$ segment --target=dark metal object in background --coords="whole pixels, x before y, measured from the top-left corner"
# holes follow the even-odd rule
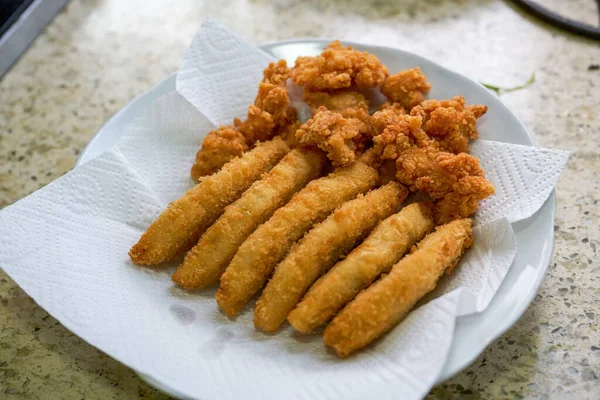
[[[0,78],[12,65],[52,18],[57,14],[69,0],[0,0]]]
[[[0,37],[18,20],[23,13],[31,4],[34,0],[0,0]]]
[[[597,27],[570,19],[553,12],[531,0],[511,0],[516,4],[528,12],[548,23],[552,25],[575,34],[598,40],[600,40],[600,26]],[[600,0],[595,0],[598,4],[598,12],[600,18]]]

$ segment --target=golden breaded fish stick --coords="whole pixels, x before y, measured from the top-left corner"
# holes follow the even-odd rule
[[[200,236],[222,213],[225,207],[236,199],[254,182],[259,179],[263,173],[271,169],[289,150],[288,146],[279,137],[270,141],[260,144],[256,148],[229,162],[218,172],[205,178],[193,188],[189,190],[179,199],[169,204],[168,208],[154,221],[136,244],[131,249],[129,253],[131,259],[135,264],[152,265],[171,260],[179,254],[190,249],[198,240]]]
[[[391,182],[386,185],[349,201],[344,204],[311,230],[294,246],[275,270],[273,276],[264,289],[254,311],[254,325],[266,332],[273,332],[278,329],[306,291],[318,277],[329,269],[340,257],[353,248],[358,238],[373,228],[378,222],[392,214],[407,196],[409,190],[395,182]]]
[[[269,172],[263,175],[262,179],[255,182],[237,201],[226,207],[225,212],[201,237],[199,241],[186,255],[182,265],[178,268],[172,278],[175,282],[188,289],[199,289],[217,282],[240,246],[248,236],[262,223],[269,219],[273,213],[309,182],[319,176],[327,158],[324,153],[318,150],[307,148],[298,148],[289,153]]]
[[[382,273],[387,273],[395,263],[399,261],[410,248],[432,230],[434,225],[431,213],[430,206],[424,203],[414,203],[405,207],[399,212],[382,221],[365,240],[323,276],[310,288],[302,300],[288,316],[288,320],[296,331],[306,334],[324,324],[330,319],[346,304],[350,301],[363,289],[367,287]]]
[[[358,194],[366,192],[374,186],[378,178],[378,173],[375,169],[361,162],[357,162],[350,166],[338,169],[326,176],[311,182],[303,189],[294,195],[288,204],[277,210],[269,220],[257,228],[242,245],[221,278],[221,284],[216,296],[218,305],[231,317],[235,316],[262,287],[269,277],[275,266],[285,255],[291,246],[315,223],[321,221],[335,209]]]
[[[434,289],[439,278],[445,272],[450,273],[466,249],[473,243],[471,219],[467,218],[453,221],[439,227],[419,243],[413,252],[402,259],[392,268],[391,272],[362,292],[352,301],[333,319],[324,332],[325,345],[334,349],[339,357],[345,357],[354,351],[367,345],[400,322],[413,307],[419,299]]]

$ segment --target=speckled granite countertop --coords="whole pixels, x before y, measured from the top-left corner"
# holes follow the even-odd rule
[[[334,37],[400,47],[426,56],[472,78],[508,87],[524,83],[535,71],[536,81],[531,87],[501,96],[533,133],[538,145],[569,150],[573,153],[557,187],[556,243],[552,263],[536,298],[519,322],[484,352],[467,370],[432,391],[429,399],[531,398],[600,399],[600,230],[600,69],[600,44],[556,31],[531,19],[503,2],[487,0],[438,0],[425,3],[417,0],[263,1],[228,0],[210,1],[180,0],[177,5],[159,0],[75,0],[53,21],[12,69],[0,81],[0,208],[9,205],[71,170],[80,151],[108,117],[175,69],[185,49],[202,20],[211,15],[257,43],[296,37],[319,36]],[[56,399],[165,398],[143,382],[134,373],[70,333],[29,298],[4,273],[0,272],[0,398]],[[544,4],[583,22],[598,23],[594,0],[542,0]]]

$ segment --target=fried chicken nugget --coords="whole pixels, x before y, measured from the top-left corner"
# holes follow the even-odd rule
[[[223,126],[210,132],[203,141],[202,146],[198,151],[195,158],[195,162],[191,170],[191,176],[196,180],[204,176],[211,175],[232,159],[241,156],[248,148],[245,137],[235,128],[231,126]]]
[[[375,136],[382,134],[385,129],[386,128],[391,125],[396,125],[403,119],[405,114],[404,109],[399,109],[392,107],[387,107],[380,109],[371,115],[369,123],[371,128],[372,134]]]
[[[360,148],[360,144],[366,141],[370,137],[369,132],[369,126],[360,120],[353,118],[344,118],[341,113],[333,112],[322,106],[314,116],[296,131],[296,137],[300,143],[317,146],[324,151],[332,162],[334,166],[339,167],[347,166],[354,162],[356,158],[356,152]]]
[[[398,103],[405,108],[410,110],[412,107],[416,106],[424,100],[424,96],[431,88],[431,84],[427,81],[427,77],[422,73],[419,66],[411,69],[403,70],[386,78],[380,88],[382,93],[389,100],[393,102]]]
[[[438,199],[452,191],[461,179],[470,176],[484,177],[484,173],[477,158],[466,153],[455,154],[441,151],[430,148],[410,148],[401,152],[396,161],[397,171],[396,177],[402,183],[406,185],[413,191],[422,191],[429,194],[433,199]]]
[[[393,169],[385,161],[396,160],[396,179],[413,191],[422,191],[437,199],[434,209],[435,219],[438,224],[446,223],[453,219],[468,217],[476,211],[479,201],[495,193],[493,185],[484,178],[484,173],[477,158],[466,153],[455,154],[443,150],[441,144],[436,137],[430,138],[422,128],[422,115],[400,115],[389,110],[380,110],[371,117],[371,129],[377,135],[373,137],[374,149],[384,161],[380,176],[388,176]]]
[[[367,287],[379,276],[383,273],[387,273],[395,263],[399,261],[411,247],[433,229],[434,224],[429,203],[414,203],[405,207],[399,212],[382,221],[364,241],[317,281],[308,291],[300,303],[289,314],[287,319],[296,331],[307,334],[324,324],[363,289]]]
[[[236,199],[254,182],[259,179],[263,173],[271,169],[290,150],[284,141],[278,137],[271,141],[262,143],[252,150],[226,164],[220,171],[204,179],[193,188],[189,190],[179,199],[171,203],[168,207],[150,226],[140,239],[131,249],[129,253],[131,259],[135,264],[152,265],[172,260],[177,255],[188,250],[197,243],[200,236],[222,213],[225,207]]]
[[[442,150],[454,153],[469,152],[469,141],[478,138],[478,132],[476,128],[477,119],[487,112],[487,106],[481,105],[467,105],[463,96],[457,96],[447,100],[427,100],[412,109],[410,114],[414,116],[420,116],[423,120],[423,129],[427,135],[436,140]]]
[[[419,243],[411,254],[406,256],[393,266],[391,272],[360,293],[333,319],[324,332],[324,341],[327,346],[333,348],[339,357],[345,357],[355,351],[364,347],[399,323],[423,296],[434,289],[440,276],[445,272],[449,274],[455,266],[467,248],[471,247],[473,240],[471,227],[472,219],[460,219],[439,227]]]
[[[290,75],[290,71],[285,60],[279,60],[276,62],[271,62],[263,72],[263,80],[259,85],[258,93],[255,99],[255,106],[268,113],[272,116],[276,131],[274,134],[278,134],[289,125],[297,121],[297,113],[295,108],[290,105],[290,100],[288,90],[286,84]]]
[[[333,112],[340,113],[345,118],[354,118],[368,123],[369,117],[369,104],[364,95],[358,92],[350,90],[341,90],[330,92],[315,92],[304,90],[304,101],[311,107],[313,115],[317,113],[320,107],[324,107]]]
[[[290,77],[290,70],[287,66],[287,62],[283,59],[277,60],[279,61],[269,63],[267,67],[263,70],[263,82],[266,82],[281,86],[285,86],[288,78]]]
[[[373,114],[371,121],[371,128],[374,135],[373,141],[376,149],[383,159],[398,159],[401,153],[408,149],[418,147],[431,147],[436,148],[435,142],[429,138],[421,128],[422,122],[421,118],[397,113],[391,110],[382,110]]]
[[[325,154],[315,149],[303,148],[297,148],[289,153],[270,171],[252,185],[237,201],[226,207],[223,214],[201,237],[197,244],[187,253],[183,262],[172,277],[173,281],[188,289],[199,289],[217,282],[239,247],[250,234],[262,223],[269,219],[274,212],[291,198],[293,194],[302,188],[310,181],[318,177],[326,161]]]
[[[477,210],[479,202],[495,193],[495,188],[491,182],[480,176],[465,176],[459,180],[453,187],[453,191],[446,194],[440,199],[436,201],[433,208],[436,224],[444,224],[454,219],[467,217],[472,215]]]
[[[297,120],[297,114],[295,109],[291,106],[287,88],[267,82],[263,82],[259,84],[259,91],[254,105],[249,105],[246,121],[234,120],[235,126],[246,139],[248,143],[269,140],[287,126]]]
[[[275,332],[285,320],[288,315],[315,280],[332,266],[339,257],[347,253],[361,236],[371,230],[378,222],[392,214],[408,195],[408,190],[396,182],[391,183],[345,203],[322,222],[309,231],[290,251],[280,264],[276,267],[273,275],[263,291],[254,311],[254,325],[266,332]]]
[[[388,75],[388,70],[375,55],[365,52],[358,51],[349,46],[345,47],[337,40],[329,44],[327,48],[317,57],[298,57],[294,66],[291,71],[291,78],[294,83],[312,90],[331,90],[349,88],[353,86],[360,88],[371,88],[379,86]]]
[[[387,110],[391,109],[392,110],[401,115],[406,114],[407,114],[406,108],[401,104],[396,102],[385,101],[379,108],[378,111]]]
[[[322,221],[335,209],[358,194],[366,192],[374,186],[378,178],[378,173],[374,168],[359,161],[349,167],[337,169],[329,175],[313,181],[293,196],[289,203],[277,210],[269,220],[257,228],[242,245],[221,277],[221,284],[216,296],[218,305],[231,317],[235,316],[262,287],[268,279],[276,265],[285,255],[291,246],[315,223]]]

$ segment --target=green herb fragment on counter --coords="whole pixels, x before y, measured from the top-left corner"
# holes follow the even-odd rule
[[[498,95],[519,90],[526,88],[531,85],[535,82],[535,74],[534,72],[527,82],[524,83],[524,84],[509,88],[505,88],[486,83],[482,82],[480,82],[483,86],[493,91]]]

